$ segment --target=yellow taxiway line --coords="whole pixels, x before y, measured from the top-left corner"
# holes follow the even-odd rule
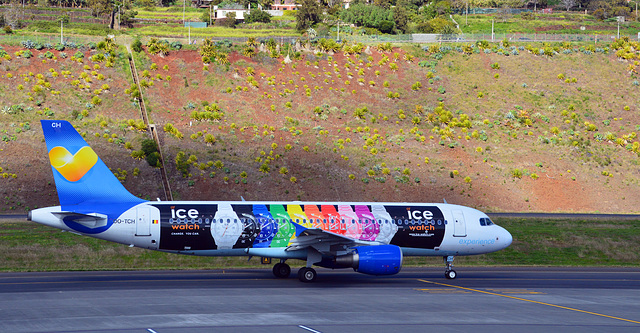
[[[475,289],[469,288],[453,285],[441,283],[420,279],[417,281],[438,285],[470,291],[497,296],[514,299],[527,302],[544,305],[557,308],[583,313],[589,314],[602,317],[633,323],[640,324],[640,321],[637,321],[618,317],[597,313],[558,305],[536,301],[518,297],[512,296],[491,292]]]

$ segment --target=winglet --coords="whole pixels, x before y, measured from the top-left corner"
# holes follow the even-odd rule
[[[298,237],[299,237],[301,233],[308,229],[308,228],[305,227],[293,221],[289,221],[295,226],[295,236]]]

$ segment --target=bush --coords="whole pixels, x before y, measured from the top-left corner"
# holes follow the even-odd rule
[[[170,45],[172,49],[176,50],[180,50],[182,47],[183,46],[181,42],[177,41],[175,41],[170,44]]]
[[[151,38],[147,45],[146,45],[150,54],[157,54],[168,55],[169,51],[169,45],[168,41],[164,40],[159,40],[156,38]]]
[[[270,23],[271,21],[272,15],[264,11],[257,9],[253,9],[255,10],[251,10],[249,14],[245,17],[245,23],[255,23],[253,22]]]
[[[237,23],[235,13],[231,12],[229,13],[227,13],[227,17],[221,20],[217,20],[220,21],[220,26],[231,28],[235,28]]]
[[[393,32],[394,22],[386,20],[382,20],[384,21],[381,21],[377,28],[380,32],[388,34]]]
[[[535,14],[531,12],[522,12],[520,15],[523,20],[535,20],[536,18]]]
[[[131,47],[133,51],[138,53],[141,52],[142,52],[142,43],[140,39],[137,39],[132,42]]]

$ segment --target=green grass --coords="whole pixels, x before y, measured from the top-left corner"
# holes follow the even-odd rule
[[[248,261],[246,257],[199,257],[179,255],[128,247],[123,245],[74,234],[29,222],[0,222],[0,271],[108,270],[145,269],[208,269],[238,267],[260,267],[259,259],[255,258]],[[515,266],[520,265],[571,266],[638,266],[640,257],[637,251],[640,244],[640,227],[637,221],[595,221],[512,219],[496,219],[497,223],[509,230],[514,238],[513,244],[505,250],[487,255],[456,258],[456,263],[460,265],[498,265]],[[427,258],[409,257],[405,259],[405,266],[441,265],[441,258]]]
[[[191,28],[190,34],[192,38],[221,37],[238,37],[242,38],[246,37],[277,36],[300,36],[295,30],[285,29],[255,30],[252,29],[215,27],[210,28]],[[183,27],[163,26],[145,26],[128,30],[127,33],[133,35],[158,36],[185,37],[184,38],[188,37],[189,32],[188,28]]]
[[[495,219],[495,222],[510,231],[514,239],[512,245],[507,249],[491,254],[474,257],[460,258],[459,263],[467,264],[500,265],[589,266],[638,266],[640,257],[637,251],[640,241],[640,226],[637,221],[605,221],[591,220],[581,221],[560,219],[556,220],[512,219]]]
[[[182,8],[180,11],[169,11],[163,8],[159,8],[153,11],[149,11],[144,9],[136,9],[137,13],[136,18],[154,19],[158,19],[160,20],[165,19],[178,20],[182,20],[183,16]],[[187,21],[200,21],[200,18],[205,11],[205,9],[201,9],[199,10],[190,10],[185,12],[184,16]],[[206,11],[208,14],[208,9]]]
[[[613,35],[617,34],[617,22],[607,22],[596,20],[592,15],[572,14],[565,14],[542,15],[538,15],[535,20],[522,20],[519,15],[513,15],[509,18],[504,20],[496,15],[469,15],[465,19],[465,15],[454,15],[454,20],[459,23],[463,32],[469,34],[491,34],[492,22],[492,18],[494,21],[494,33],[498,34],[513,33],[521,33],[532,34],[537,33],[560,34],[600,34]],[[621,35],[635,35],[640,27],[640,22],[628,22],[620,25],[620,31]],[[562,29],[543,31],[536,31],[536,28],[542,28],[549,26],[562,26]],[[586,30],[580,30],[580,26],[584,26]],[[609,29],[604,29],[600,27],[606,27]]]

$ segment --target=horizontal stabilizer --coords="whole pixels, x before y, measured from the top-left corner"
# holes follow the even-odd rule
[[[102,214],[96,213],[83,214],[74,212],[52,212],[53,216],[54,215],[62,221],[67,222],[74,222],[82,225],[89,228],[95,228],[105,226],[107,225],[107,216]]]

